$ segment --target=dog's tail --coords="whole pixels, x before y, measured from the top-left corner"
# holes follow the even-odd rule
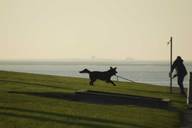
[[[80,73],[89,73],[91,72],[87,69],[85,69],[79,72]]]

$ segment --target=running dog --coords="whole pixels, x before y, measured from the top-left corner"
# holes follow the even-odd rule
[[[105,82],[113,84],[115,87],[116,85],[115,84],[111,79],[112,76],[115,75],[117,74],[115,73],[119,73],[115,70],[118,68],[114,67],[116,68],[109,67],[111,68],[107,71],[102,72],[98,71],[90,71],[87,69],[85,69],[79,72],[80,73],[88,73],[89,75],[90,80],[89,84],[92,85],[94,85],[94,83],[97,79],[105,81]]]

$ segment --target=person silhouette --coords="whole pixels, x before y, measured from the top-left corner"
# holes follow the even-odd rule
[[[185,93],[183,84],[184,78],[187,74],[187,71],[184,64],[183,63],[183,59],[179,56],[178,55],[175,61],[174,61],[171,67],[171,70],[169,74],[170,78],[171,76],[171,75],[174,69],[176,70],[176,74],[172,77],[175,78],[173,77],[178,77],[177,81],[180,88],[180,93],[185,96],[186,96],[186,93]]]

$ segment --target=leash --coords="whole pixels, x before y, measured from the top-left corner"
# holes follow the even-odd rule
[[[117,82],[119,77],[120,78],[131,82],[136,83],[135,81],[128,79],[118,75],[114,75],[117,77]]]

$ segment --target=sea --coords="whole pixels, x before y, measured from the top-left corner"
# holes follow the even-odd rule
[[[168,61],[96,61],[92,60],[94,61],[0,61],[0,70],[5,71],[10,71],[23,72],[41,74],[55,75],[62,76],[66,76],[84,78],[88,78],[88,74],[81,74],[78,72],[86,68],[90,70],[91,71],[105,71],[109,69],[111,67],[117,67],[117,75],[136,82],[151,84],[156,85],[169,86],[170,81],[169,76],[170,66]],[[188,72],[191,72],[192,72],[192,62],[184,62]],[[185,78],[184,85],[186,88],[189,84],[189,73],[188,74]],[[173,86],[178,86],[177,83],[177,78],[173,79]],[[111,78],[115,81],[118,79],[114,76]],[[127,81],[127,80],[119,78],[119,81]]]

